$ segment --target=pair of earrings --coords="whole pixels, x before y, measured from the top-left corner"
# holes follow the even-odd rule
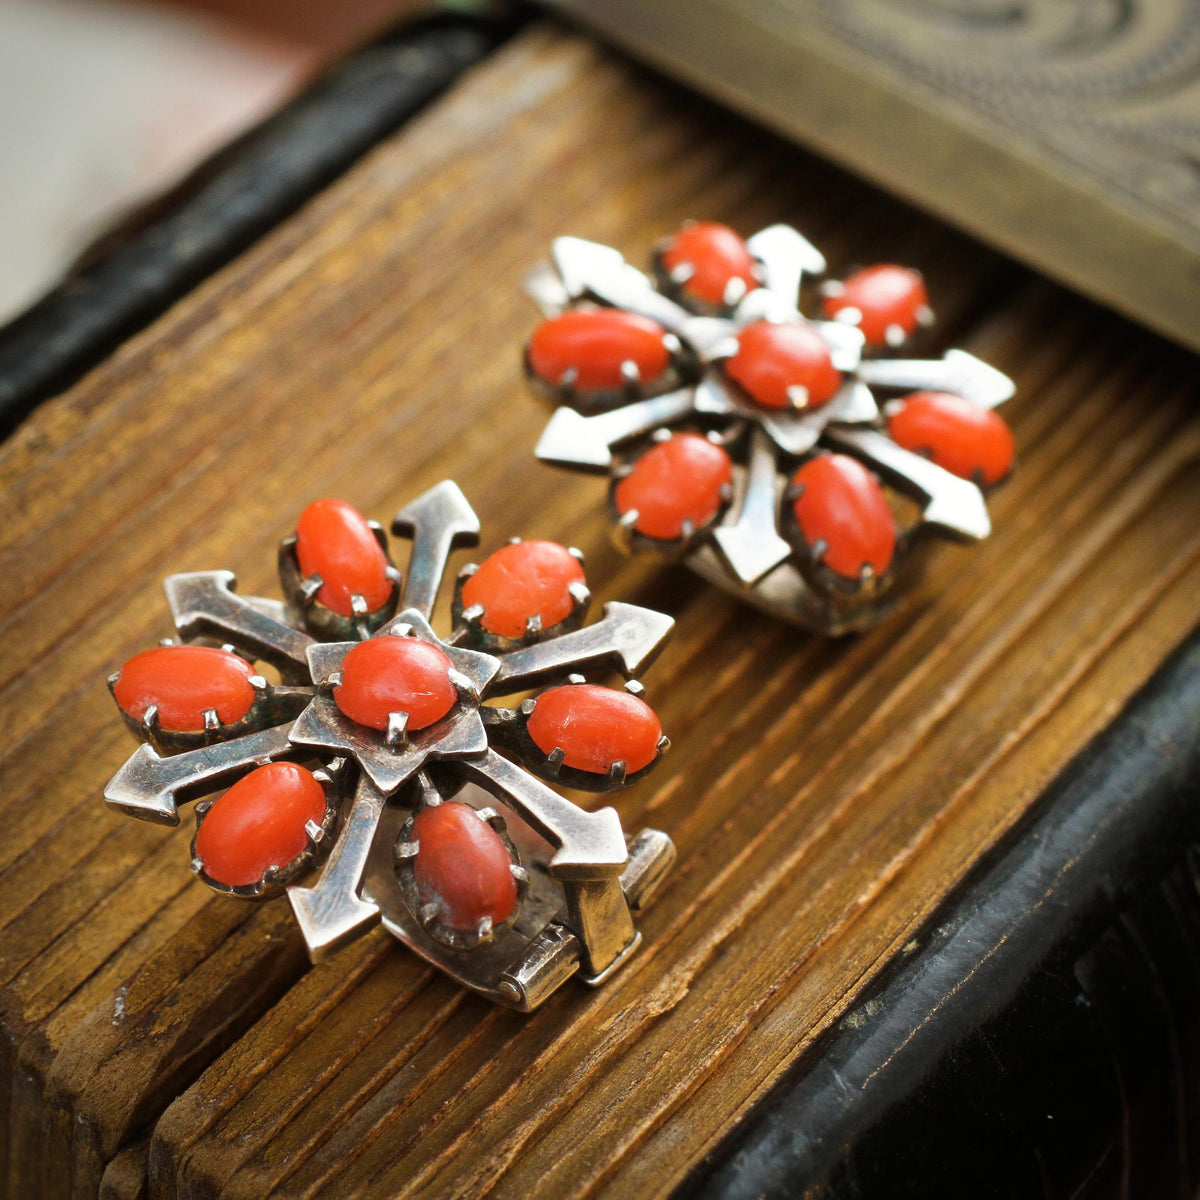
[[[388,533],[339,500],[312,503],[279,547],[281,601],[239,595],[227,570],[170,576],[164,586],[180,640],[137,654],[108,680],[123,719],[143,742],[104,790],[108,804],[138,818],[177,825],[179,805],[196,800],[191,870],[214,890],[256,899],[286,892],[313,959],[320,958],[378,923],[458,981],[496,1001],[528,1012],[572,975],[597,985],[621,966],[641,941],[632,919],[668,872],[676,852],[667,834],[647,828],[628,840],[612,806],[585,811],[558,793],[555,784],[604,793],[631,786],[652,770],[669,744],[637,678],[661,651],[674,622],[647,608],[613,601],[593,623],[581,554],[551,542],[516,540],[456,576],[447,636],[430,625],[451,552],[478,542],[479,522],[461,490],[447,480],[413,501],[393,519],[391,537],[412,543],[403,572],[392,562]],[[629,265],[615,249],[562,237],[528,287],[546,313],[524,352],[530,383],[558,405],[536,448],[542,460],[609,475],[609,510],[622,547],[672,558],[773,613],[827,635],[864,629],[885,616],[913,568],[927,531],[973,540],[990,532],[984,493],[1012,468],[1012,436],[992,409],[1013,393],[1007,378],[960,349],[933,360],[890,357],[932,320],[920,274],[895,266],[873,267],[819,288],[820,318],[805,318],[797,307],[808,278],[825,272],[823,257],[791,227],[773,226],[744,241],[725,226],[692,222],[656,250],[652,277]]]

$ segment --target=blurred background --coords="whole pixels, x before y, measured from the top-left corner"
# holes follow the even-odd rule
[[[96,238],[186,175],[209,155],[282,105],[333,60],[385,29],[414,4],[395,0],[0,0],[0,269],[0,324],[10,319],[46,291]]]

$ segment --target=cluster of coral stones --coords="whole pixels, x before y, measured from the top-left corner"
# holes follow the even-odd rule
[[[449,657],[437,646],[413,636],[365,636],[395,612],[399,575],[388,559],[381,531],[342,500],[318,500],[302,512],[293,549],[303,578],[300,600],[343,618],[364,620],[364,639],[347,653],[333,697],[340,712],[365,729],[388,733],[400,718],[407,733],[434,728],[464,698]],[[312,864],[316,847],[337,819],[329,774],[319,766],[274,761],[252,769],[213,802],[199,808],[193,866],[202,877],[223,890],[261,891],[264,882],[284,883]],[[162,752],[220,740],[275,722],[264,703],[272,688],[252,664],[229,647],[169,643],[133,656],[109,682],[117,704],[131,723]],[[413,841],[419,848],[411,867],[422,906],[435,906],[439,923],[450,930],[475,931],[484,923],[499,928],[514,915],[522,871],[512,848],[471,805],[451,801],[424,806],[413,819]],[[631,775],[653,763],[664,743],[657,715],[639,696],[607,687],[575,682],[548,688],[522,708],[526,734],[547,763],[611,779],[615,763]],[[471,628],[485,638],[517,639],[564,624],[579,612],[584,576],[577,552],[547,541],[512,542],[488,558],[463,580],[461,599]]]
[[[680,358],[680,340],[652,318],[616,308],[582,307],[545,319],[533,333],[527,352],[528,368],[547,386],[567,390],[580,408],[627,402],[631,394],[653,394],[686,382],[690,364]],[[850,455],[822,450],[801,463],[791,476],[787,497],[806,548],[820,547],[823,568],[850,581],[882,576],[890,567],[897,542],[897,521],[875,474]],[[729,498],[734,465],[720,438],[680,431],[643,452],[613,490],[616,512],[644,536],[663,541],[681,539],[713,523]],[[737,331],[735,344],[723,346],[718,369],[744,399],[764,410],[816,412],[831,401],[844,383],[829,342],[802,319],[782,322],[755,320]],[[1000,415],[948,392],[918,391],[888,404],[886,433],[898,445],[923,456],[956,475],[987,488],[1001,481],[1013,466],[1013,436]],[[713,221],[687,224],[660,249],[654,266],[663,292],[697,314],[729,315],[747,293],[764,285],[761,266],[737,232]],[[867,354],[899,346],[932,318],[921,273],[896,265],[873,265],[822,287],[821,316],[859,329]]]

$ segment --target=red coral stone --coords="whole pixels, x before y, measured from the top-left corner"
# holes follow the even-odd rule
[[[921,273],[898,265],[882,264],[863,269],[847,277],[838,295],[828,295],[823,298],[823,311],[830,317],[847,308],[856,308],[862,317],[856,324],[869,344],[886,345],[889,327],[897,327],[906,335],[911,334],[921,322],[921,314],[928,304],[926,289]]]
[[[569,591],[571,583],[584,583],[584,573],[578,560],[564,547],[554,542],[534,540],[504,546],[484,560],[463,586],[462,601],[464,608],[482,605],[484,612],[481,621],[483,628],[501,637],[518,638],[525,633],[528,619],[540,615],[542,628],[548,629],[567,618],[573,610],[575,602]]]
[[[806,542],[811,546],[821,540],[827,546],[821,561],[826,568],[844,577],[857,580],[864,565],[869,566],[877,576],[884,573],[892,561],[897,535],[894,518],[882,489],[873,474],[857,460],[841,454],[823,454],[804,463],[793,477],[792,485],[804,490],[794,504],[794,512]]]
[[[512,862],[501,838],[469,805],[459,802],[447,802],[420,810],[413,821],[413,836],[419,847],[413,867],[416,887],[422,902],[438,904],[440,922],[451,929],[472,933],[486,917],[497,927],[509,918],[516,906],[517,888],[511,870]]]
[[[638,513],[635,529],[646,536],[666,541],[683,537],[685,522],[697,528],[711,522],[722,505],[722,488],[732,482],[732,465],[727,451],[698,435],[683,432],[655,445],[638,459],[631,473],[617,483],[614,499],[618,512],[623,515],[635,509]]]
[[[205,873],[216,881],[231,886],[245,886],[261,881],[268,868],[285,866],[302,853],[309,844],[305,826],[310,820],[320,825],[326,816],[325,790],[309,770],[292,763],[271,763],[253,770],[224,793],[205,814],[195,837],[195,852],[204,864]]]
[[[747,326],[738,336],[738,351],[724,362],[725,372],[760,404],[773,409],[796,407],[818,408],[828,402],[841,387],[841,374],[833,364],[828,345],[812,325],[800,322],[781,324],[760,321]],[[801,388],[808,394],[794,402],[789,395],[790,388]]]
[[[573,386],[580,391],[617,390],[626,386],[621,367],[629,360],[636,365],[641,383],[649,384],[661,376],[670,363],[670,354],[664,341],[665,329],[655,321],[634,313],[612,308],[570,310],[544,321],[533,331],[528,350],[529,363],[537,377],[555,385],[570,381],[569,372],[575,372]]]
[[[526,727],[533,741],[546,756],[559,747],[565,752],[563,763],[568,767],[606,776],[614,762],[624,762],[627,772],[631,774],[647,766],[655,759],[662,730],[656,714],[644,701],[626,692],[596,685],[574,684],[549,689],[538,696]]]
[[[743,239],[730,227],[714,222],[693,222],[684,225],[675,235],[662,255],[662,264],[668,272],[683,268],[691,268],[690,277],[681,284],[681,290],[710,305],[720,306],[726,304],[726,289],[732,279],[740,280],[747,292],[759,286],[755,273],[756,262]]]
[[[1011,470],[1015,454],[1013,437],[1005,421],[993,411],[978,406],[957,395],[939,392],[919,392],[906,397],[889,416],[888,431],[893,441],[910,451],[927,454],[938,465],[962,478],[976,479],[986,487],[1000,482]]]
[[[407,712],[409,732],[425,728],[444,717],[456,702],[457,692],[449,676],[451,662],[438,647],[413,637],[384,635],[359,643],[347,653],[342,666],[342,683],[334,688],[334,702],[345,715],[359,724],[386,731],[390,713]]]
[[[243,718],[255,702],[256,692],[249,679],[256,672],[250,664],[236,655],[218,648],[192,645],[159,647],[139,653],[123,665],[113,690],[119,707],[134,720],[141,721],[147,708],[156,705],[158,725],[165,730],[174,732],[199,731],[205,727],[204,712],[214,708],[223,724],[230,724]]]
[[[393,585],[387,574],[387,558],[365,518],[349,504],[337,499],[322,499],[307,505],[297,524],[296,554],[302,576],[319,575],[325,583],[316,596],[320,603],[341,616],[353,616],[351,596],[361,594],[370,612],[383,607],[391,596]]]

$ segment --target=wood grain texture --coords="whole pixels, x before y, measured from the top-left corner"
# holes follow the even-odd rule
[[[8,1128],[0,1171],[12,1196],[94,1194],[149,1197],[664,1195],[904,944],[952,886],[1193,627],[1200,595],[1200,432],[1192,360],[802,154],[551,29],[531,28],[414,123],[23,427],[0,453],[0,574],[6,582],[0,865],[0,1124]],[[681,860],[644,920],[645,950],[603,990],[564,989],[532,1018],[494,1009],[439,977],[379,933],[310,970],[285,905],[247,906],[209,895],[186,871],[187,838],[105,812],[100,789],[130,748],[102,683],[108,670],[170,629],[159,581],[168,572],[228,566],[246,592],[272,593],[274,545],[309,498],[339,494],[379,519],[444,476],[457,478],[484,520],[484,553],[517,532],[581,545],[595,592],[664,608],[678,618],[678,634],[647,682],[675,749],[649,782],[618,801],[627,831],[650,822],[675,838]],[[547,415],[519,380],[519,346],[535,318],[519,282],[558,232],[619,244],[633,258],[689,215],[723,218],[748,231],[779,218],[797,223],[837,268],[878,257],[913,262],[928,273],[940,334],[1014,375],[1020,391],[1008,407],[1022,466],[991,503],[996,534],[976,550],[935,546],[926,583],[895,621],[862,638],[829,643],[780,626],[683,573],[620,558],[609,545],[600,483],[534,465],[531,447]]]

